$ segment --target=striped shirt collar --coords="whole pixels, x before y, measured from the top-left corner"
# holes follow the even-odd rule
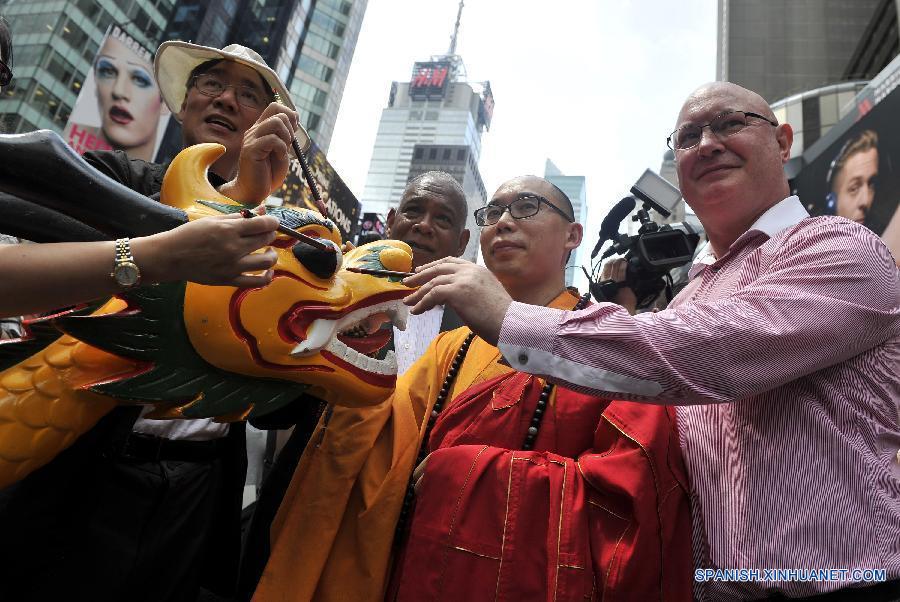
[[[762,233],[771,238],[783,230],[798,223],[810,215],[795,194],[784,199],[771,207],[758,218],[745,233],[738,237],[729,248],[729,250],[744,242],[747,238],[757,233]],[[711,246],[707,243],[702,251],[695,260],[689,272],[689,277],[692,278],[700,272],[705,266],[713,264],[717,259]]]

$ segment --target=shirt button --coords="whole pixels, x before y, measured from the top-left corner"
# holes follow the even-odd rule
[[[528,355],[524,353],[520,353],[518,357],[518,360],[520,364],[526,364],[528,360]],[[900,454],[900,452],[897,453]]]
[[[900,449],[898,449],[896,456],[896,458],[899,465],[900,463]]]

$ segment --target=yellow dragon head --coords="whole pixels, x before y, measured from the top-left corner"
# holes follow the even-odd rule
[[[339,405],[373,405],[388,395],[396,383],[396,362],[391,351],[383,360],[370,356],[388,343],[391,333],[388,322],[405,328],[407,310],[401,299],[410,291],[395,278],[378,277],[347,271],[348,266],[408,272],[412,261],[410,248],[400,241],[381,241],[342,251],[338,230],[330,220],[306,209],[280,208],[269,210],[284,226],[327,242],[332,251],[321,251],[280,233],[273,245],[278,255],[272,283],[260,288],[245,289],[179,283],[141,287],[120,295],[127,307],[107,308],[92,316],[63,317],[57,321],[66,333],[94,347],[134,362],[134,370],[90,384],[87,390],[125,401],[156,404],[155,417],[214,417],[220,420],[236,420],[268,413],[294,400],[302,391]],[[183,150],[173,161],[163,181],[162,202],[184,211],[190,219],[238,211],[245,208],[217,192],[206,179],[207,168],[225,151],[219,144],[202,144]]]

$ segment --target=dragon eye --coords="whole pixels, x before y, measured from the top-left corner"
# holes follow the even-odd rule
[[[299,262],[310,272],[316,276],[323,279],[328,279],[332,277],[342,263],[342,254],[339,248],[331,241],[327,239],[320,239],[334,248],[334,251],[321,250],[298,241],[292,248],[292,252]]]

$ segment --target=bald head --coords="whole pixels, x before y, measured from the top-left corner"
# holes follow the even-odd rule
[[[709,82],[695,89],[688,97],[683,105],[678,117],[677,127],[690,120],[686,112],[696,112],[700,108],[713,103],[719,103],[726,99],[733,105],[729,110],[747,111],[757,113],[771,120],[776,121],[775,115],[764,98],[757,93],[730,82]]]
[[[532,175],[526,175],[513,178],[503,183],[498,189],[495,196],[503,191],[528,192],[544,197],[560,209],[568,216],[574,218],[574,209],[570,199],[561,189],[547,180],[538,176]]]
[[[444,199],[458,217],[454,225],[460,230],[465,226],[465,216],[469,212],[464,190],[457,180],[450,173],[439,171],[428,171],[411,179],[404,191],[400,203],[401,209],[405,201],[424,192],[439,196]]]

